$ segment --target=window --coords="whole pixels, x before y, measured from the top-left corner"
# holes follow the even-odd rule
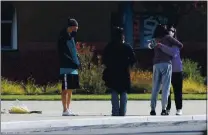
[[[16,13],[14,8],[10,2],[6,1],[2,2],[1,3],[1,11],[2,9],[1,16],[1,48],[2,50],[13,49],[17,49],[17,24]]]

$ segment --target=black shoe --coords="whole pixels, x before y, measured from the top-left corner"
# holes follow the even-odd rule
[[[155,110],[151,110],[150,115],[156,115],[156,114]]]
[[[166,110],[162,110],[161,115],[169,115]]]

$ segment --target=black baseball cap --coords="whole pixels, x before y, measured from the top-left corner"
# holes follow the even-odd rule
[[[78,22],[74,19],[72,18],[68,18],[68,24],[69,28],[71,26],[78,26]]]

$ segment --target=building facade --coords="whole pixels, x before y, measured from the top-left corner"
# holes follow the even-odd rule
[[[114,2],[105,1],[78,2],[66,1],[1,1],[1,9],[2,15],[1,24],[2,32],[1,36],[2,76],[11,80],[25,81],[28,77],[32,76],[36,81],[38,83],[44,83],[56,81],[59,73],[58,57],[57,50],[57,40],[60,30],[66,26],[68,17],[76,18],[79,23],[79,30],[77,36],[77,41],[86,43],[90,45],[96,46],[97,50],[102,50],[105,45],[109,42],[111,35],[111,25],[122,25],[125,30],[126,41],[130,43],[136,50],[138,59],[141,67],[146,68],[152,67],[152,61],[153,51],[146,49],[138,49],[141,44],[140,39],[141,41],[140,35],[144,33],[140,28],[140,16],[145,13],[140,2],[125,2],[113,1]],[[179,35],[180,38],[185,44],[183,55],[188,56],[197,51],[201,54],[203,50],[206,50],[206,42],[204,39],[200,40],[204,35],[204,30],[196,37],[193,33],[187,32],[186,25],[187,20],[191,20],[191,18],[185,18],[178,27]],[[200,58],[193,57],[202,64],[206,65],[205,60],[203,56],[199,57]],[[199,38],[198,41],[192,41],[190,37],[195,37],[195,39]],[[206,51],[205,52],[204,56],[206,55]]]

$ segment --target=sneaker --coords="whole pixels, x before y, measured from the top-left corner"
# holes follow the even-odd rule
[[[168,115],[167,111],[166,110],[162,110],[161,115],[162,115],[165,116],[163,115]]]
[[[77,116],[79,115],[72,112],[72,111],[68,109],[68,111],[71,117],[72,116]]]
[[[66,111],[62,113],[62,116],[77,116],[70,111],[71,110],[66,110]]]
[[[170,113],[170,110],[166,110],[167,115],[171,114]]]
[[[69,114],[68,110],[64,112],[63,111],[62,116],[69,116]]]
[[[182,110],[181,109],[177,109],[176,114],[177,115],[182,115]]]
[[[151,110],[150,115],[155,116],[156,114],[155,110]]]

